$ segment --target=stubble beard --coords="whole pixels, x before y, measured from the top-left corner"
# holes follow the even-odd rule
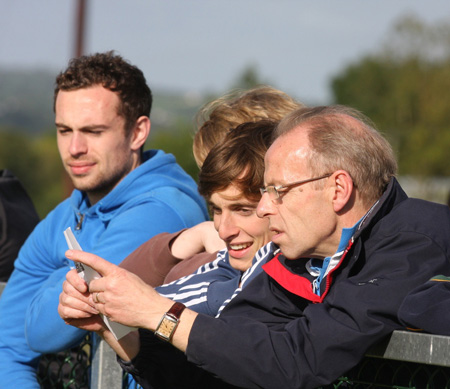
[[[86,176],[81,176],[71,177],[73,185],[77,189],[86,193],[90,197],[103,198],[115,188],[119,182],[131,172],[132,168],[132,164],[130,161],[129,163],[122,165],[122,169],[118,170],[113,170],[112,174],[106,174],[103,172],[98,173],[96,176],[91,178]]]

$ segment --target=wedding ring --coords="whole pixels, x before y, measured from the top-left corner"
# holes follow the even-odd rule
[[[96,303],[100,303],[100,301],[98,297],[98,296],[100,292],[97,292],[95,295],[95,301]]]

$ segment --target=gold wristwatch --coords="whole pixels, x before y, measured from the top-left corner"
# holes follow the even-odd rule
[[[185,305],[179,302],[175,302],[169,310],[164,315],[158,325],[155,331],[155,335],[161,339],[170,342],[180,321],[180,317],[182,313],[185,308]]]

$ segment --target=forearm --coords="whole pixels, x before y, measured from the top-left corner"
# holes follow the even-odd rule
[[[180,321],[177,328],[175,333],[172,339],[172,344],[181,351],[184,352],[186,351],[188,344],[189,337],[195,320],[198,314],[190,309],[185,309],[180,318]]]
[[[347,340],[340,345],[341,335],[335,340],[333,333],[327,332],[326,325],[320,327],[315,338],[304,335],[309,332],[307,320],[292,323],[290,327],[297,327],[293,331],[283,330],[283,326],[276,328],[245,317],[227,317],[225,321],[203,315],[199,315],[191,330],[189,341],[186,351],[187,360],[234,386],[250,388],[313,388],[333,382],[337,377],[357,363],[369,345],[381,338],[386,333],[359,333],[349,328],[349,336],[343,338]],[[325,344],[331,339],[330,345]]]
[[[185,230],[177,237],[171,241],[170,248],[171,252],[173,256],[182,260],[189,258],[194,255],[205,250],[201,239],[199,239],[199,228],[196,226],[189,229]]]
[[[213,222],[204,222],[185,230],[174,240],[172,241],[171,248],[172,255],[181,259],[186,259],[191,257],[196,254],[206,251],[207,252],[212,253],[225,248],[225,244],[219,237],[217,232],[214,227]]]

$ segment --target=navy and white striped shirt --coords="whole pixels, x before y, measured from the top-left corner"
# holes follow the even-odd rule
[[[219,252],[215,260],[200,267],[196,272],[167,284],[157,287],[156,290],[163,296],[182,303],[194,311],[212,316],[219,316],[224,307],[254,278],[262,271],[262,265],[274,257],[274,251],[278,248],[271,242],[258,250],[253,259],[251,267],[243,273],[233,268],[229,261],[228,251],[225,249]]]

